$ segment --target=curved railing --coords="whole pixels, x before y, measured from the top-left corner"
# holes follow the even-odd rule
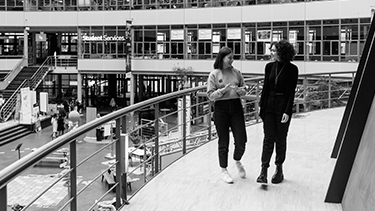
[[[68,205],[71,211],[82,210],[92,210],[97,206],[103,206],[102,201],[114,197],[112,206],[118,209],[125,205],[137,191],[130,192],[127,187],[137,179],[141,184],[138,190],[161,171],[177,159],[194,149],[216,138],[216,133],[211,124],[211,104],[205,96],[206,87],[202,86],[179,91],[150,99],[113,112],[82,125],[38,148],[0,171],[0,210],[7,210],[8,187],[10,183],[22,174],[33,173],[33,166],[39,163],[53,154],[60,151],[62,147],[69,147],[69,155],[65,154],[68,161],[65,165],[66,169],[55,175],[53,182],[49,184],[27,204],[23,204],[25,210],[31,206],[40,197],[56,184],[63,182],[69,188],[67,200],[64,204],[59,204],[57,209],[64,210]],[[328,93],[323,96],[331,96],[329,92],[345,90],[351,86],[338,89],[318,89],[316,82],[322,79],[322,76],[327,77],[326,83],[330,87],[333,81],[352,81],[353,72],[328,73],[313,75],[300,75],[298,86],[300,101],[296,98],[297,108],[302,105],[301,109],[308,108],[309,100],[308,96],[312,93]],[[103,125],[115,125],[115,132],[107,143],[93,152],[78,152],[77,149],[81,136]],[[247,125],[255,124],[261,121],[258,116],[258,105],[260,93],[262,89],[262,78],[249,78],[244,80],[249,87],[247,95],[243,98],[243,102]],[[85,163],[91,166],[90,160],[108,151],[111,147],[109,158],[114,159],[106,161],[107,167],[101,170],[94,166],[89,170],[91,178],[88,178],[89,182],[83,187],[76,185],[79,178],[77,172]],[[148,115],[143,115],[146,110],[153,116],[141,124],[129,123],[136,114],[142,119]],[[97,189],[101,177],[110,184],[108,177],[113,177],[109,191]],[[84,204],[79,200],[83,193],[95,196],[90,205]],[[331,101],[336,99],[329,98],[327,99],[315,99],[322,101]],[[171,109],[175,101],[178,109]],[[135,172],[140,172],[142,176],[136,176]],[[171,119],[178,120],[170,124]],[[328,102],[328,106],[336,106]],[[133,122],[141,123],[141,120]],[[344,104],[345,99],[341,98]],[[86,154],[82,158],[81,154]],[[103,195],[98,196],[98,192]]]

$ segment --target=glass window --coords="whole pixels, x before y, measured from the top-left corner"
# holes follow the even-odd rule
[[[289,26],[304,26],[304,21],[290,21],[289,24]]]
[[[211,28],[226,28],[226,24],[213,24],[213,27]]]
[[[321,25],[322,23],[322,21],[320,20],[308,20],[307,22],[306,20],[306,25]]]
[[[323,20],[323,25],[326,25],[339,24],[339,20],[337,19],[333,19],[331,20]]]
[[[201,24],[200,23],[199,28],[212,28],[211,25],[212,24]]]
[[[171,29],[183,29],[183,25],[173,25],[172,24]]]
[[[161,25],[156,27],[159,29],[165,29],[169,30],[170,28],[170,26],[168,25]]]
[[[326,40],[339,40],[339,27],[335,25],[333,26],[323,26],[323,39]]]
[[[370,24],[361,24],[360,27],[360,38],[361,40],[365,40],[367,38],[370,28]]]
[[[286,39],[288,39],[287,32],[287,28],[285,27],[275,27],[273,28],[272,37],[272,41],[288,40]]]
[[[341,20],[341,24],[349,24],[358,23],[358,19],[356,18],[354,19],[343,19]]]
[[[360,21],[360,23],[371,23],[371,18],[361,18]]]
[[[134,34],[133,40],[136,42],[143,42],[143,30],[134,30],[133,33],[134,31],[133,35]]]
[[[143,48],[143,43],[135,43],[135,49],[134,47],[135,51],[134,53],[136,54],[133,56],[143,56],[143,51],[144,53]]]
[[[275,27],[285,26],[286,27],[287,26],[287,22],[274,22],[271,24]]]
[[[156,41],[156,31],[151,31],[148,30],[144,31],[144,40],[145,42],[150,41]]]
[[[192,25],[187,25],[184,27],[191,29],[189,28],[194,29],[198,28],[198,26],[194,24]]]
[[[257,27],[270,27],[271,26],[271,22],[259,22],[258,24],[257,22]]]
[[[156,29],[156,26],[154,25],[148,25],[143,27],[145,28],[143,29]]]
[[[320,26],[311,26],[307,28],[308,32],[307,37],[307,41],[323,40],[322,39],[322,30]]]

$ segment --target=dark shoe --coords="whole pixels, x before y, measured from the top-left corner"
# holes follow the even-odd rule
[[[269,182],[267,180],[267,168],[263,167],[262,166],[261,172],[256,181],[258,182],[256,183],[265,183]]]
[[[276,170],[272,178],[271,182],[275,184],[280,183],[283,181],[284,177],[282,167],[282,165],[277,165],[276,168]]]

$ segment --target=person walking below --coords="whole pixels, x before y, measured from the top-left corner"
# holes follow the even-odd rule
[[[57,114],[53,114],[52,119],[51,117],[52,133],[51,135],[52,139],[56,138],[58,135],[58,118]]]
[[[211,101],[215,101],[214,106],[214,122],[218,136],[218,148],[219,164],[222,170],[221,177],[222,180],[227,183],[233,183],[233,179],[227,170],[228,162],[228,156],[230,136],[230,128],[233,134],[235,147],[233,156],[241,178],[246,178],[246,173],[244,168],[240,161],[245,151],[245,147],[247,139],[243,109],[240,97],[246,94],[244,79],[240,71],[232,66],[233,60],[233,54],[231,49],[227,47],[223,47],[219,52],[214,63],[214,70],[210,72],[207,83],[207,96]]]
[[[111,108],[111,112],[115,111],[117,107],[117,106],[116,102],[114,98],[111,98],[110,103],[109,104]]]
[[[284,177],[282,166],[286,158],[287,138],[287,134],[291,119],[295,93],[298,77],[298,70],[297,66],[291,63],[296,53],[294,47],[288,42],[283,40],[272,44],[271,43],[270,51],[274,61],[268,63],[265,67],[265,73],[264,84],[260,101],[260,116],[263,121],[264,138],[261,159],[261,172],[257,180],[258,183],[267,183],[267,171],[273,151],[276,145],[276,156],[275,160],[276,170],[271,181],[273,183],[279,183],[283,181]]]
[[[63,114],[59,114],[57,120],[57,126],[58,136],[60,136],[64,134],[65,128],[65,116]]]

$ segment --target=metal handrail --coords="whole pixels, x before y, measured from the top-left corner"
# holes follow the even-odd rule
[[[17,99],[17,95],[20,94],[22,88],[28,87],[29,85],[28,80],[29,82],[29,79],[25,79],[21,84],[5,103],[3,105],[0,109],[0,119],[4,121],[7,121],[15,110],[16,109]]]
[[[44,78],[48,73],[50,69],[49,70],[50,65],[51,67],[52,57],[50,56],[46,58],[46,59],[38,69],[33,75],[30,79],[30,88],[31,90],[35,90]]]
[[[18,74],[22,69],[25,66],[27,66],[27,60],[25,56],[23,56],[17,63],[14,68],[10,71],[9,71],[5,77],[0,80],[1,86],[0,84],[0,89],[6,89],[7,87],[10,83]]]
[[[197,87],[183,90],[177,92],[168,94],[150,99],[127,107],[113,112],[98,119],[96,119],[79,127],[75,130],[73,130],[55,139],[40,147],[33,152],[20,159],[3,169],[0,173],[0,197],[3,196],[3,191],[6,191],[7,185],[10,182],[17,176],[21,174],[22,172],[35,164],[44,157],[61,147],[69,143],[73,143],[75,139],[89,131],[114,119],[118,120],[122,117],[129,113],[137,111],[141,109],[160,102],[174,98],[183,96],[190,93],[205,88],[203,87]],[[5,202],[6,204],[6,199],[0,198],[1,203]],[[121,167],[117,165],[117,169],[120,169]],[[118,127],[115,129],[120,130],[120,128]],[[115,133],[121,133],[119,131]]]
[[[2,78],[2,81],[9,81],[10,76],[15,73],[18,73],[14,75],[17,75],[20,70],[21,70],[23,66],[21,65],[24,65],[25,60],[26,62],[26,58],[24,55],[17,63],[13,69],[13,70],[8,72],[6,76]]]

